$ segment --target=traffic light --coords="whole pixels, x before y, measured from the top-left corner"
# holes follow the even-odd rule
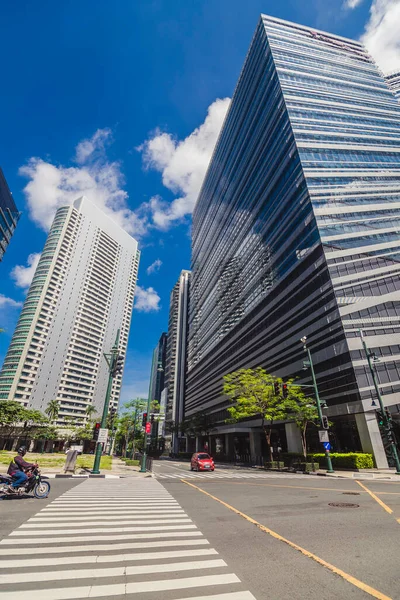
[[[376,413],[377,418],[379,427],[381,428],[384,427],[385,420],[384,417],[383,413],[379,410],[377,410]]]
[[[385,412],[388,424],[389,423],[393,422],[392,421],[392,417],[391,413],[388,408],[385,408]]]
[[[144,412],[142,415],[142,426],[145,427],[147,422],[147,412]]]
[[[123,354],[119,354],[116,358],[114,364],[113,373],[111,373],[115,376],[117,374],[122,372],[123,368],[124,359],[124,355]]]
[[[328,430],[329,428],[329,424],[328,417],[326,415],[322,415],[322,420],[321,424],[323,429]]]
[[[283,383],[282,386],[282,394],[283,398],[287,398],[289,392],[288,387],[289,386],[285,383]]]
[[[100,423],[96,423],[93,430],[93,440],[96,441],[98,440],[99,435],[99,431],[101,427],[101,425]]]
[[[274,389],[274,394],[275,396],[279,396],[280,394],[280,385],[278,381],[274,381],[274,385],[273,383]]]
[[[150,417],[150,423],[153,424],[154,422],[154,418],[155,418],[154,414],[151,414]]]

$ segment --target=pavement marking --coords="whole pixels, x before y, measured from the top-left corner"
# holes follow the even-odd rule
[[[74,522],[85,521],[93,521],[100,518],[104,521],[115,521],[120,515],[110,515],[109,510],[107,513],[93,514],[89,513],[85,516],[78,516],[74,513],[63,513],[58,512],[54,515],[52,514],[44,515],[39,513],[38,515],[29,519],[28,522],[37,522],[41,521],[52,522],[68,521],[73,520]],[[123,514],[125,518],[134,519],[138,519],[149,516],[151,518],[178,517],[187,517],[186,513],[181,509],[172,511],[164,511],[160,512],[150,511],[144,511],[139,514],[132,511],[124,511]]]
[[[172,573],[193,570],[197,572],[201,569],[207,569],[227,567],[227,563],[221,559],[213,559],[209,560],[202,560],[161,564],[133,566],[126,566],[96,569],[82,569],[30,572],[29,575],[29,582],[59,581],[66,580],[128,576],[161,573]],[[11,574],[0,575],[0,584],[15,584],[21,581],[20,572]]]
[[[29,600],[69,600],[81,598],[104,597],[112,598],[110,597],[121,595],[182,589],[240,583],[239,578],[233,574],[221,575],[150,581],[146,581],[124,584],[116,584],[97,586],[89,586],[62,588],[45,589],[37,590],[3,592],[2,595],[2,600],[26,600],[28,594]]]
[[[183,600],[257,600],[248,590],[244,592],[226,593],[209,596],[199,596],[181,599]]]
[[[166,559],[171,558],[181,558],[217,555],[218,553],[214,548],[201,548],[199,549],[193,549],[139,553],[104,555],[77,556],[56,558],[46,558],[45,563],[46,567],[58,565],[82,564],[116,562],[123,562]],[[43,567],[44,563],[42,558],[38,559],[18,559],[2,560],[0,563],[0,569],[35,567]],[[95,545],[93,549],[99,549]]]
[[[70,553],[100,551],[114,551],[138,549],[160,548],[168,547],[187,546],[210,545],[209,541],[204,538],[198,539],[179,539],[145,542],[138,542],[103,544],[94,544],[66,546],[47,546],[43,548],[35,548],[35,554],[43,554]],[[0,548],[0,556],[7,557],[13,555],[21,556],[21,548]],[[43,566],[43,559],[40,559],[40,562]],[[34,543],[30,539],[28,543]],[[79,560],[84,557],[78,557]],[[22,542],[18,539],[18,543]]]
[[[78,533],[83,534],[89,534],[92,538],[91,534],[104,533],[125,532],[131,532],[142,531],[146,532],[157,531],[164,531],[182,529],[198,529],[194,524],[175,524],[173,525],[147,526],[129,527],[121,527],[103,528],[94,530],[90,528],[75,530],[77,529],[58,529],[56,534],[63,535],[74,534]],[[8,534],[11,536],[38,536],[38,531],[31,531],[21,530],[20,528]]]
[[[195,525],[191,531],[177,531],[174,527],[174,531],[155,533],[129,534],[107,535],[75,536],[59,537],[51,536],[51,543],[61,543],[97,541],[105,541],[141,539],[159,538],[168,537],[181,537],[202,536],[201,532],[195,530]],[[0,545],[29,544],[49,544],[49,540],[36,537],[32,539],[11,539],[7,538],[0,541]],[[73,533],[81,533],[80,531],[76,531]],[[37,536],[36,531],[33,535]]]
[[[339,488],[327,488],[289,485],[281,484],[258,483],[240,482],[228,481],[230,482],[226,482],[226,485],[237,485],[248,486],[275,487],[279,488],[300,489],[316,491],[335,491],[344,493],[345,492],[349,492],[352,488],[347,488],[343,489]],[[385,495],[400,495],[400,492],[395,492],[375,491],[374,494]],[[206,483],[214,483],[212,480],[211,480]],[[221,482],[215,482],[216,484]]]
[[[150,523],[154,525],[161,524],[168,524],[175,523],[179,524],[184,523],[191,523],[191,519],[184,515],[180,518],[168,519],[152,519],[138,520],[124,519],[116,520],[113,522],[107,522],[106,525],[134,525],[148,525]],[[27,523],[20,526],[17,530],[26,529],[38,529],[42,530],[49,529],[57,533],[60,528],[67,527],[77,529],[81,528],[84,523],[76,523],[74,518],[60,522],[54,522],[47,524],[44,522]],[[90,526],[98,531],[102,531],[97,528],[105,526],[103,521],[95,521],[90,523]],[[119,527],[114,530],[124,530],[123,528]]]
[[[362,483],[358,480],[355,481],[375,500],[384,510],[390,514],[392,514],[393,510],[387,505],[370,490]]]
[[[316,555],[284,537],[232,506],[220,499],[190,482],[182,480],[182,482],[208,496],[251,523],[257,526],[262,531],[269,534],[276,539],[283,542],[304,555],[325,567],[329,570],[342,578],[356,587],[364,591],[373,597],[379,600],[392,600],[390,597],[380,592],[374,588],[356,578],[322,559]]]

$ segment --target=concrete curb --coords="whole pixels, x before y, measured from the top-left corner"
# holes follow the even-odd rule
[[[114,479],[125,478],[130,477],[129,474],[114,475],[114,474],[97,475],[91,474],[57,474],[51,473],[53,474],[42,474],[42,477],[48,479],[87,479],[91,478],[104,479]],[[143,476],[146,478],[154,476],[150,473]]]

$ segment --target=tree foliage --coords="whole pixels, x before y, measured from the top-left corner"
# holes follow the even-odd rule
[[[260,416],[265,437],[269,450],[270,462],[273,458],[271,439],[273,424],[278,421],[286,420],[289,413],[295,411],[295,404],[291,396],[284,398],[281,391],[283,380],[268,373],[261,366],[253,369],[240,369],[224,376],[224,393],[234,404],[227,409],[230,415],[230,422],[236,422],[246,418]],[[276,394],[275,383],[280,391]]]
[[[315,401],[313,398],[308,397],[300,386],[291,385],[289,389],[290,396],[293,401],[293,410],[289,416],[295,423],[299,430],[301,435],[303,453],[305,460],[307,456],[307,434],[309,426],[310,425],[318,426],[319,420],[318,412]]]
[[[53,423],[57,420],[60,408],[60,406],[59,402],[55,399],[49,402],[45,410],[45,413],[51,422]]]

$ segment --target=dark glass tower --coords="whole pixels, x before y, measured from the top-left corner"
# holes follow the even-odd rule
[[[1,261],[8,245],[14,232],[21,214],[17,208],[1,168],[0,169],[0,261]]]
[[[337,422],[335,448],[373,450],[378,463],[385,467],[386,461],[375,416],[371,376],[363,353],[358,328],[365,330],[368,345],[383,358],[377,367],[386,406],[395,408],[400,401],[400,107],[382,75],[363,46],[357,42],[263,15],[259,22],[218,141],[193,215],[192,271],[188,355],[188,374],[185,410],[187,415],[206,409],[214,419],[218,447],[232,435],[233,443],[245,432],[255,433],[259,424],[255,418],[239,431],[225,424],[229,402],[222,394],[222,375],[238,368],[260,366],[281,377],[298,377],[307,384],[307,374],[302,370],[304,354],[300,338],[306,334],[313,355],[320,394],[330,407],[328,415]],[[293,439],[286,439],[289,449],[294,449]]]

